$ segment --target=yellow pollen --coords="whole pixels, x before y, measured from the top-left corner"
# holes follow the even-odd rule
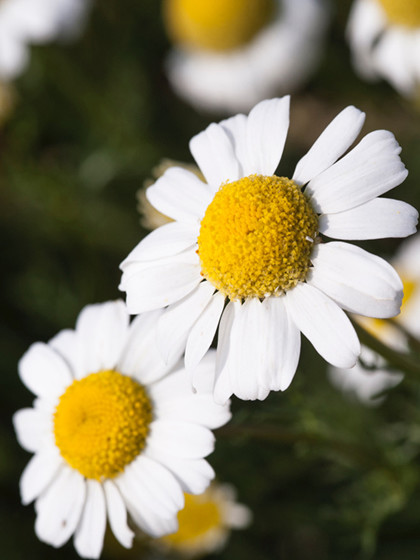
[[[394,24],[412,28],[419,27],[420,25],[420,0],[378,0],[386,14],[388,21]]]
[[[131,378],[112,370],[107,370],[92,374],[84,378],[73,382],[61,397],[54,416],[54,428],[55,442],[62,456],[68,464],[87,478],[101,480],[114,477],[123,471],[126,466],[135,459],[144,447],[152,418],[152,405],[144,387]]]
[[[280,295],[305,279],[310,263],[310,256],[317,233],[318,225],[318,218],[298,185],[288,178],[272,176],[252,175],[231,183],[223,184],[208,207],[202,221],[198,241],[198,250],[203,276],[232,301],[253,297],[263,298],[269,295]]]
[[[215,51],[226,51],[237,48],[251,40],[270,20],[274,13],[276,4],[275,0],[166,0],[164,4],[164,19],[169,35],[173,41],[187,47]]]
[[[210,494],[207,492],[201,495],[193,495],[185,494],[185,508],[178,513],[178,519],[179,527],[177,532],[163,537],[163,541],[176,547],[184,545],[201,537],[213,529],[221,527],[223,523],[220,508],[216,502],[212,500]]]

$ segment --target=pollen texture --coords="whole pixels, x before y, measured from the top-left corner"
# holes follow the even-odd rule
[[[144,387],[130,378],[112,370],[108,370],[92,374],[80,380],[75,380],[61,397],[54,416],[54,428],[55,442],[62,456],[68,464],[87,478],[101,480],[114,477],[123,471],[126,465],[133,461],[144,447],[152,418],[152,406]]]
[[[198,241],[198,252],[202,269],[202,275],[208,280],[221,292],[234,301],[252,297],[263,298],[269,295],[278,295],[292,288],[300,281],[305,279],[310,263],[310,255],[318,228],[318,217],[297,184],[287,178],[272,176],[252,175],[233,182],[222,185],[209,206],[202,221]]]
[[[420,27],[420,0],[379,0],[379,1],[383,8],[389,21],[394,24],[409,27]]]
[[[225,51],[237,48],[251,40],[261,28],[269,22],[274,12],[276,2],[272,0],[167,0],[164,4],[164,18],[168,32],[174,42],[190,48],[217,51]]]

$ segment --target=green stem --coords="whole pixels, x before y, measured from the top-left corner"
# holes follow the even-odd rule
[[[368,331],[355,321],[352,321],[354,327],[362,344],[363,344],[379,354],[392,366],[400,371],[407,373],[416,375],[420,378],[420,361],[415,361],[405,354],[397,351],[384,344],[377,338],[368,332]]]

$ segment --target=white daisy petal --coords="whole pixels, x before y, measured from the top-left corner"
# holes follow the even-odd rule
[[[91,558],[95,559],[99,558],[102,551],[106,525],[106,508],[104,492],[101,483],[95,480],[88,479],[85,483],[86,485],[86,499],[79,524],[76,530],[74,541],[74,545],[79,555],[83,558]]]
[[[58,475],[44,493],[38,499],[35,504],[37,515],[35,526],[35,530],[39,539],[55,547],[59,547],[63,545],[74,532],[79,522],[85,500],[86,490],[86,484],[82,475],[76,471],[64,465],[59,471]]]
[[[284,297],[265,299],[262,304],[267,313],[267,353],[266,361],[267,375],[264,380],[270,390],[286,390],[290,384],[296,372],[300,354],[300,332],[294,323],[290,318],[286,306]]]
[[[405,237],[415,233],[418,220],[418,212],[413,206],[401,201],[384,198],[377,198],[349,210],[333,214],[321,215],[319,221],[319,231],[325,235],[336,239],[353,240],[379,239],[389,237]]]
[[[352,106],[348,106],[334,118],[332,122],[328,125],[304,157],[298,163],[292,179],[302,186],[319,174],[327,169],[342,156],[356,139],[361,130],[365,120],[365,113]]]
[[[246,161],[247,155],[247,139],[246,135],[247,125],[247,117],[241,113],[235,116],[220,122],[220,124],[226,132],[233,146],[234,151],[239,164],[239,175],[244,175],[244,169],[242,163]]]
[[[212,297],[210,301],[190,330],[187,341],[185,351],[185,365],[188,370],[195,369],[209,348],[212,342],[216,332],[218,324],[224,308],[225,296],[220,292],[216,292]],[[194,384],[194,375],[193,382]]]
[[[49,485],[58,471],[63,462],[58,450],[54,445],[46,445],[36,453],[28,463],[23,472],[20,481],[20,488],[22,503],[27,505],[39,496]]]
[[[245,176],[252,174],[271,175],[275,172],[282,156],[289,125],[290,96],[286,96],[279,99],[265,100],[256,105],[251,111],[248,117],[247,126],[247,157],[241,162]]]
[[[196,162],[206,179],[208,183],[213,189],[213,191],[217,191],[222,183],[235,181],[240,178],[239,173],[239,165],[235,155],[233,146],[226,131],[222,126],[212,123],[202,132],[192,138],[190,142],[190,150]]]
[[[165,452],[165,450],[152,449],[147,451],[147,455],[159,462],[169,469],[176,477],[180,484],[183,491],[188,493],[199,494],[203,492],[215,475],[214,471],[207,461],[203,459],[186,459],[175,457]]]
[[[401,149],[392,133],[382,130],[377,130],[365,136],[354,149],[328,169],[317,176],[308,183],[305,193],[310,196],[314,210],[319,213],[334,213],[349,210],[369,201],[393,188],[403,182],[408,173],[398,155]]]
[[[34,343],[28,350],[21,359],[18,366],[21,379],[26,386],[36,395],[48,398],[55,398],[61,395],[68,385],[72,383],[72,375],[67,365],[61,356],[46,344],[42,343]]]
[[[163,313],[159,320],[157,332],[157,342],[161,353],[166,363],[175,363],[181,356],[185,349],[186,344],[189,332],[193,324],[207,306],[211,299],[215,289],[210,282],[203,281],[189,294],[186,297],[174,304]]]
[[[288,312],[296,325],[309,340],[325,360],[338,367],[350,368],[355,364],[360,351],[360,344],[351,322],[338,305],[316,288],[307,284],[298,284],[295,288],[286,293],[285,301]]]
[[[177,167],[170,167],[146,192],[146,196],[150,203],[160,212],[168,217],[186,224],[190,224],[192,227],[196,226],[203,215],[207,206],[211,202],[212,196],[211,190],[193,173],[185,169]]]
[[[122,546],[126,548],[131,548],[134,536],[134,532],[128,527],[127,520],[127,513],[125,504],[120,492],[115,484],[112,480],[106,480],[103,484],[103,488],[105,493],[107,514],[111,529],[115,537]]]
[[[214,399],[219,404],[224,404],[233,395],[233,390],[231,385],[229,363],[229,355],[231,343],[231,331],[235,316],[236,307],[241,303],[229,302],[224,311],[221,317],[218,335],[218,343],[216,361],[216,373],[214,389]]]
[[[50,437],[52,423],[50,417],[45,412],[35,408],[28,408],[17,411],[13,416],[13,422],[19,444],[26,450],[32,452],[37,452]]]
[[[130,312],[136,314],[167,306],[178,301],[191,292],[201,281],[200,268],[200,264],[179,264],[157,265],[140,271],[127,277],[125,281],[124,288],[127,293],[127,306]]]
[[[48,345],[61,355],[61,356],[66,362],[72,374],[77,369],[78,365],[75,359],[79,352],[78,340],[75,331],[70,329],[66,329],[61,331],[48,342]]]
[[[121,301],[116,301],[103,304],[87,305],[79,315],[76,324],[76,333],[83,342],[83,348],[80,349],[81,361],[76,377],[80,378],[88,373],[93,373],[103,370],[112,369],[116,366],[128,333],[129,323],[129,316],[125,304]]]
[[[214,437],[211,431],[202,426],[180,421],[176,422],[161,420],[156,420],[151,424],[150,429],[149,444],[150,448],[163,450],[176,457],[182,457],[188,459],[197,459],[208,455],[214,450]]]
[[[308,283],[324,292],[346,310],[371,317],[385,318],[392,317],[398,314],[402,303],[403,289],[402,283],[394,268],[381,258],[377,257],[358,247],[347,243],[332,242],[316,246],[311,257],[313,266],[307,279]]]
[[[177,254],[191,247],[196,245],[199,232],[199,224],[195,225],[178,222],[171,222],[160,227],[153,231],[143,239],[137,247],[136,258],[140,261],[146,261],[155,260],[160,258]]]

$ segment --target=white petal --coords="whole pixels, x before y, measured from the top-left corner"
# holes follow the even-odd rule
[[[313,267],[308,275],[307,282],[324,292],[346,310],[363,315],[380,318],[392,317],[398,314],[402,303],[403,289],[402,283],[394,268],[384,260],[356,246],[346,243],[333,242],[325,244],[320,244],[315,247],[311,256]]]
[[[290,318],[283,297],[273,298],[274,297],[263,300],[263,306],[267,312],[267,356],[266,360],[268,389],[273,390],[286,390],[289,386],[295,374],[300,356],[300,332],[294,323]]]
[[[188,422],[178,422],[159,420],[155,420],[150,427],[150,433],[148,439],[148,447],[155,449],[164,451],[174,456],[189,459],[195,459],[202,458],[208,455],[213,451],[215,438],[210,430],[202,426],[186,423]]]
[[[405,237],[416,232],[416,227],[418,219],[418,212],[413,206],[401,201],[384,198],[377,198],[349,210],[333,214],[321,215],[319,221],[319,231],[329,237],[348,240],[357,240],[376,239],[390,237]]]
[[[103,488],[105,493],[106,505],[110,527],[115,537],[122,546],[126,548],[131,548],[134,536],[134,532],[128,527],[127,520],[127,513],[125,504],[120,492],[112,480],[106,480],[103,484]]]
[[[144,313],[138,316],[132,321],[126,346],[121,355],[118,365],[118,370],[126,375],[134,377],[143,384],[147,385],[164,375],[170,367],[164,361],[158,349],[156,341],[156,335],[158,320],[162,313],[162,309]]]
[[[177,254],[193,246],[197,243],[197,239],[199,232],[199,224],[195,225],[176,222],[171,222],[160,227],[148,234],[139,244],[136,249],[136,259],[140,261],[145,261],[156,260],[165,257]]]
[[[256,400],[259,395],[259,380],[264,380],[266,368],[266,344],[268,334],[266,330],[265,311],[257,297],[245,301],[244,305],[237,305],[234,319],[232,325],[229,353],[228,364],[230,371],[230,384],[234,394],[239,398],[245,400]]]
[[[147,199],[161,213],[173,219],[193,226],[197,225],[204,214],[207,207],[210,203],[212,199],[212,195],[211,191],[206,184],[201,181],[195,174],[185,169],[177,167],[172,167],[165,172],[163,176],[156,181],[146,192]]]
[[[70,329],[66,329],[61,331],[54,337],[48,341],[48,345],[61,355],[61,356],[66,362],[73,374],[78,365],[79,349],[79,341],[74,330]]]
[[[67,365],[61,356],[46,344],[42,343],[33,343],[18,363],[19,374],[23,382],[35,395],[50,398],[56,398],[60,396],[73,381],[71,373]]]
[[[360,132],[363,126],[365,118],[365,114],[353,106],[349,106],[339,113],[325,129],[304,157],[298,163],[292,179],[301,185],[303,185],[331,166],[339,157],[343,155],[355,140]]]
[[[185,349],[188,336],[192,326],[210,301],[215,289],[210,282],[203,281],[190,293],[186,297],[169,307],[162,315],[159,320],[157,331],[157,341],[159,349],[166,363],[170,363],[174,364],[178,361]]]
[[[310,196],[314,210],[319,213],[335,213],[350,209],[369,201],[393,188],[403,182],[408,173],[398,155],[401,149],[391,132],[379,130],[366,135],[355,148],[336,163],[310,181],[307,186],[305,193]]]
[[[207,181],[214,191],[218,190],[222,183],[236,181],[239,177],[239,165],[234,152],[233,146],[226,131],[222,126],[212,123],[202,132],[192,138],[190,142],[190,150],[194,158]]]
[[[172,456],[164,451],[166,450],[147,449],[147,455],[158,461],[170,470],[175,476],[179,482],[183,491],[188,493],[199,494],[203,492],[207,487],[210,481],[214,478],[215,474],[212,468],[205,459],[186,459]]]
[[[192,291],[201,281],[200,268],[200,264],[176,263],[178,264],[154,265],[126,277],[124,284],[124,289],[127,293],[127,306],[131,314],[136,314],[167,306],[181,299]]]
[[[298,284],[295,288],[287,292],[285,299],[288,312],[296,325],[309,340],[324,359],[333,365],[348,368],[354,366],[360,351],[360,344],[351,322],[337,304],[317,289],[307,284]]]
[[[20,490],[22,502],[25,505],[29,504],[43,492],[53,480],[63,462],[57,447],[50,445],[46,445],[34,455],[28,463],[23,472],[20,481]]]
[[[35,524],[35,530],[39,539],[55,547],[60,547],[68,540],[75,530],[80,519],[85,499],[86,491],[86,486],[85,481],[82,475],[76,471],[64,465],[58,475],[47,489],[36,502],[37,517]]]
[[[239,164],[239,176],[244,176],[244,170],[242,162],[247,162],[247,140],[246,136],[247,118],[244,114],[239,114],[228,119],[221,121],[220,124],[226,132],[233,146],[234,152]]]
[[[52,428],[52,420],[51,416],[42,411],[35,408],[27,408],[17,411],[13,416],[13,422],[19,444],[26,450],[30,452],[37,452],[43,444],[51,438]]]
[[[216,292],[193,326],[188,336],[185,351],[185,365],[188,370],[195,369],[209,348],[215,335],[220,318],[224,307],[225,297],[221,292]]]
[[[237,306],[241,304],[237,302],[229,302],[222,314],[219,327],[218,338],[216,362],[216,373],[214,389],[214,399],[219,404],[225,404],[233,393],[230,380],[229,357],[231,342],[231,332]]]
[[[129,317],[125,304],[121,301],[114,301],[101,304],[89,305],[84,308],[79,315],[76,325],[76,332],[81,341],[80,346],[81,359],[77,377],[80,377],[103,370],[114,369],[119,359],[128,335]]]
[[[252,174],[273,175],[281,159],[288,131],[289,123],[290,95],[279,99],[266,100],[259,103],[252,109],[248,117],[247,126],[247,148],[246,161],[241,161],[245,176]]]
[[[74,544],[76,550],[81,558],[99,558],[102,551],[106,525],[106,508],[104,492],[100,483],[96,480],[86,479],[86,499],[80,521],[75,533]]]

